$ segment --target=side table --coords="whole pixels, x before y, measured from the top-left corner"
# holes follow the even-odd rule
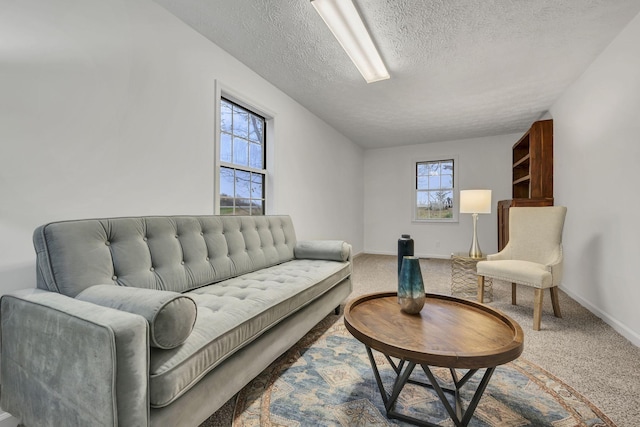
[[[477,294],[478,284],[476,270],[476,265],[478,261],[486,260],[486,257],[478,258],[473,258],[469,256],[468,252],[456,252],[451,254],[451,295],[469,299],[477,299]],[[485,278],[484,302],[491,302],[493,295],[491,278]]]

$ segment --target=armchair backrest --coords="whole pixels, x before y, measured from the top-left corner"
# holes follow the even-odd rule
[[[507,253],[510,259],[524,260],[544,264],[551,264],[562,258],[562,234],[567,208],[562,206],[553,206],[549,207],[513,207],[509,209],[509,241],[503,250]]]

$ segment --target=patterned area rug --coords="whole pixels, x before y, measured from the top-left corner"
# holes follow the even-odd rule
[[[358,341],[346,330],[341,317],[329,316],[239,393],[233,418],[233,426],[370,426],[409,425],[401,421],[387,419],[381,397],[363,344]],[[469,426],[548,426],[561,427],[584,426],[615,426],[605,415],[577,392],[546,371],[520,357],[515,361],[497,368],[470,422]],[[408,384],[402,392],[396,404],[397,410],[442,426],[454,426],[434,391],[421,386]],[[390,391],[394,376],[392,368],[383,355],[374,351],[385,387]],[[467,404],[484,370],[480,372],[464,386],[463,399]],[[444,383],[450,380],[449,370],[434,368],[434,374]],[[411,377],[423,381],[424,374],[416,369]]]

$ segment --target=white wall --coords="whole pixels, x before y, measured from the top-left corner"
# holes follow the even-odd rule
[[[637,265],[640,260],[640,228],[638,218],[640,208],[638,171],[640,167],[640,59],[638,47],[640,36],[640,14],[631,22],[550,109],[554,122],[554,144],[555,154],[554,171],[556,204],[566,205],[568,209],[563,242],[565,249],[565,272],[562,288],[609,323],[634,343],[640,346],[640,289]]]
[[[50,221],[77,218],[133,215],[206,214],[213,213],[213,152],[216,81],[275,113],[274,168],[271,213],[292,214],[298,238],[338,238],[350,241],[358,253],[363,249],[362,217],[363,153],[361,149],[232,57],[149,0],[24,0],[19,2],[0,0],[0,251],[0,293],[35,285],[35,259],[31,238],[36,226]]]
[[[478,216],[478,239],[482,253],[495,253],[497,249],[497,201],[511,198],[511,168],[512,146],[522,135],[504,135],[500,136],[399,147],[365,150],[364,219],[365,253],[397,254],[397,239],[403,234],[410,234],[415,242],[415,255],[423,257],[449,258],[451,253],[468,251],[471,245],[473,230],[471,214],[460,214],[457,223],[412,223],[412,209],[415,191],[415,162],[441,156],[458,156],[458,190],[484,188],[492,190],[492,213]]]
[[[147,0],[0,0],[0,185],[0,295],[15,289],[35,286],[35,257],[31,240],[34,227],[49,221],[78,218],[135,215],[212,214],[214,179],[213,167],[216,82],[275,114],[275,126],[273,158],[273,187],[268,214],[284,213],[292,215],[299,239],[312,238],[346,239],[353,244],[356,253],[363,249],[363,153],[361,149],[225,52],[183,24],[159,6]],[[0,426],[14,426],[17,420],[0,411]]]

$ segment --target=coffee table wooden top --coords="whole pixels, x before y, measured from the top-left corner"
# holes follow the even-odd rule
[[[504,314],[485,305],[473,301],[435,294],[426,294],[425,306],[419,314],[412,315],[401,312],[395,292],[381,292],[362,296],[348,303],[344,312],[344,321],[347,328],[357,339],[366,345],[387,355],[421,364],[452,368],[477,369],[497,366],[511,361],[519,357],[523,350],[524,335],[519,324]]]

